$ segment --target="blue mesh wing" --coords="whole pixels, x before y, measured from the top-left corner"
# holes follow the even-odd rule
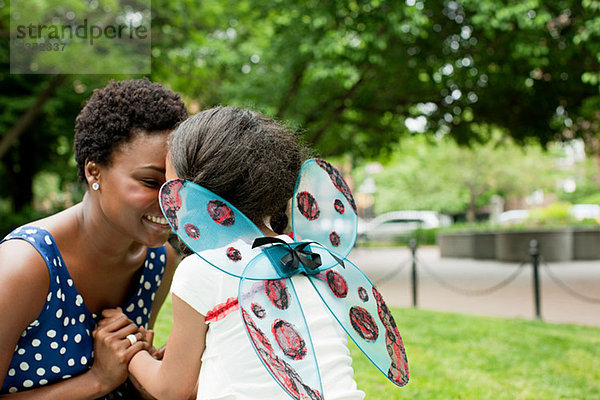
[[[338,265],[326,271],[322,271],[315,275],[309,275],[311,282],[326,305],[340,324],[357,345],[378,369],[383,373],[396,385],[403,386],[407,384],[409,377],[408,364],[401,336],[391,313],[380,294],[365,275],[353,264],[346,259],[343,267]]]
[[[176,179],[168,181],[162,186],[159,197],[162,211],[173,230],[184,243],[189,248],[215,267],[231,275],[241,277],[245,267],[250,261],[260,253],[260,248],[252,249],[252,242],[255,238],[263,236],[262,232],[242,213],[224,199],[201,186],[188,181]],[[246,275],[246,279],[270,279],[278,277],[277,275],[263,275],[264,271],[255,271],[249,270]]]
[[[242,319],[252,345],[263,364],[272,376],[289,396],[295,399],[323,399],[323,392],[317,363],[310,335],[300,303],[290,278],[266,280],[254,280],[246,279],[245,272],[240,281],[238,297]],[[263,253],[247,265],[246,271],[257,269],[261,271],[274,270],[270,258]]]
[[[348,186],[342,177],[340,172],[326,161],[315,158],[307,161],[302,166],[297,182],[292,201],[292,223],[294,238],[298,240],[311,240],[319,243],[342,257],[346,257],[354,246],[357,230],[357,214],[355,202]]]

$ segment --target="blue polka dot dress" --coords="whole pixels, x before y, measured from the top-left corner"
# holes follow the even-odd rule
[[[15,350],[1,389],[0,394],[13,393],[54,383],[79,374],[90,368],[93,362],[93,341],[91,334],[97,324],[97,316],[87,309],[71,278],[53,238],[47,231],[36,227],[20,227],[2,240],[19,239],[29,242],[43,257],[48,268],[50,280],[49,289],[43,311],[23,332]],[[149,248],[137,289],[128,303],[122,307],[129,318],[139,326],[147,327],[151,308],[165,269],[166,257],[166,248]]]

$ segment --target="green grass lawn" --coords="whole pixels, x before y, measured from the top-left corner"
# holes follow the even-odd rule
[[[403,388],[398,388],[374,367],[352,342],[350,347],[354,362],[355,378],[360,389],[366,392],[366,399],[380,400],[405,399],[477,399],[530,399],[534,400],[561,399],[577,400],[600,399],[600,329],[575,325],[562,325],[526,320],[467,316],[459,314],[394,308],[393,313],[403,338],[410,366],[410,382]],[[160,313],[155,328],[157,346],[165,345],[171,324],[171,306],[168,300]]]

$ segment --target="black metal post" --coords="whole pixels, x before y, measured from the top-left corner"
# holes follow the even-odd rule
[[[533,283],[534,295],[536,318],[541,320],[540,295],[539,269],[539,265],[540,253],[539,248],[537,240],[530,240],[529,249],[529,253],[531,257],[532,261],[533,271]]]
[[[413,307],[416,308],[417,306],[417,276],[416,263],[417,265],[416,259],[417,241],[415,238],[411,238],[409,242],[409,246],[411,250],[412,256],[412,275],[411,273],[412,281],[412,291]]]

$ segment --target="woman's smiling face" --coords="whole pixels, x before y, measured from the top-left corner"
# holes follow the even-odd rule
[[[141,132],[133,136],[132,140],[117,148],[112,155],[110,165],[100,166],[99,182],[100,186],[100,208],[107,221],[117,230],[130,237],[136,241],[150,247],[156,247],[162,245],[169,236],[170,228],[159,207],[158,196],[161,185],[165,182],[165,166],[166,160],[168,131],[151,133]]]

